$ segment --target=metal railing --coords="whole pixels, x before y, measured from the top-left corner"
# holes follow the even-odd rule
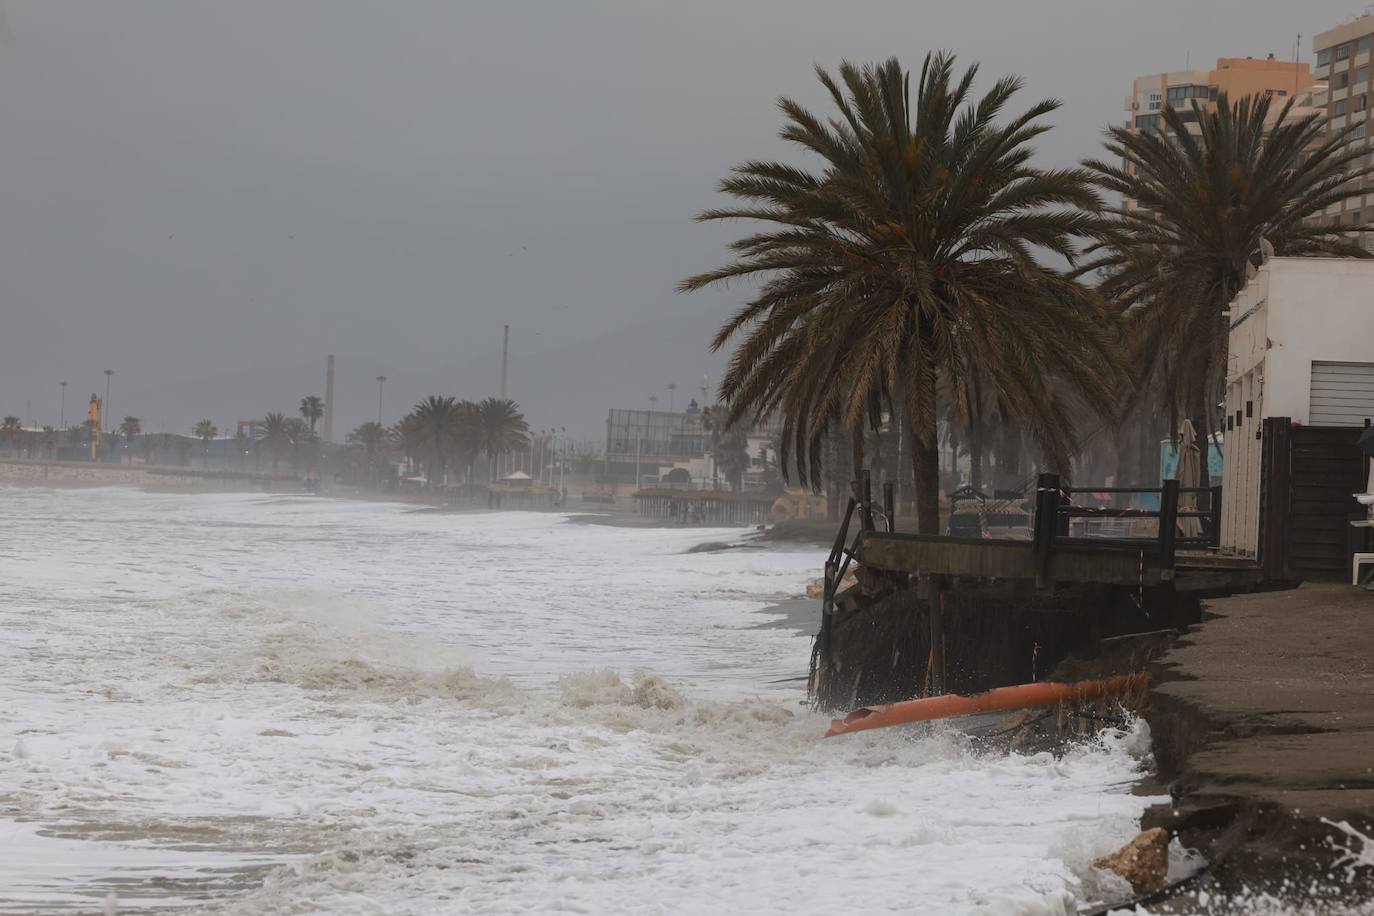
[[[1131,549],[1150,549],[1156,556],[1159,567],[1171,574],[1175,567],[1179,548],[1208,549],[1218,547],[1220,539],[1221,487],[1181,487],[1176,479],[1166,479],[1160,487],[1068,486],[1056,474],[1043,474],[1039,477],[1035,499],[1035,515],[1032,538],[1040,568],[1045,569],[1053,546],[1074,544]],[[1075,518],[1122,519],[1158,519],[1158,532],[1152,536],[1072,537],[1070,523]],[[1123,508],[1084,505],[1073,501],[1074,494],[1159,495],[1159,509]],[[1208,494],[1207,509],[1180,508],[1181,494]],[[1197,536],[1179,535],[1179,519],[1199,518],[1201,533]]]

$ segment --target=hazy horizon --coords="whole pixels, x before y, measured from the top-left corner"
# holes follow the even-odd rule
[[[700,4],[182,3],[54,4],[0,3],[0,160],[6,164],[0,250],[5,299],[0,347],[0,412],[56,423],[60,380],[68,380],[68,419],[114,368],[112,414],[142,416],[147,430],[185,432],[202,416],[224,426],[324,393],[325,355],[338,354],[336,438],[377,413],[376,375],[387,375],[385,420],[395,422],[412,402],[431,392],[478,398],[497,393],[501,325],[512,325],[510,391],[535,429],[561,425],[580,437],[602,436],[608,407],[667,407],[672,382],[678,407],[719,374],[725,355],[708,353],[709,335],[742,296],[739,287],[686,297],[672,291],[678,279],[718,263],[738,227],[694,225],[692,214],[715,202],[714,183],[740,159],[793,157],[777,136],[776,97],[785,94],[825,110],[812,67],[897,56],[914,69],[928,50],[949,49],[982,67],[981,87],[1008,71],[1026,80],[1017,108],[1051,95],[1065,102],[1040,146],[1040,165],[1065,166],[1096,153],[1102,128],[1125,118],[1122,103],[1136,74],[1211,65],[1219,56],[1291,57],[1297,33],[1310,63],[1311,36],[1364,9],[1355,3],[1049,3],[915,8],[899,2]]]

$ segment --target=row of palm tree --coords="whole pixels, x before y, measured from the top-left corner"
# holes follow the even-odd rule
[[[362,424],[348,435],[349,444],[362,449],[367,468],[375,475],[392,452],[399,452],[424,468],[431,488],[445,484],[451,468],[462,468],[465,479],[471,479],[473,462],[481,455],[487,458],[489,479],[495,479],[498,457],[527,449],[530,442],[528,424],[515,401],[499,398],[489,398],[477,402],[432,394],[419,402],[395,427],[389,428],[372,421]]]
[[[1067,472],[1089,426],[1118,427],[1129,409],[1211,416],[1223,378],[1227,305],[1263,252],[1368,256],[1343,228],[1323,221],[1325,210],[1359,194],[1372,169],[1348,128],[1327,135],[1323,117],[1294,115],[1292,98],[1275,112],[1270,97],[1218,98],[1215,111],[1165,109],[1159,133],[1111,128],[1105,146],[1114,164],[1092,159],[1073,169],[1037,168],[1032,143],[1051,128],[1045,119],[1060,106],[1051,99],[1008,113],[1022,80],[1003,77],[980,97],[973,94],[977,65],[957,74],[952,54],[928,54],[914,86],[896,59],[863,67],[845,62],[836,76],[816,70],[835,110],[823,118],[785,97],[781,137],[820,163],[816,170],[770,160],[742,162],[718,187],[736,202],[699,214],[704,221],[749,220],[762,226],[731,244],[732,262],[681,282],[683,292],[743,280],[755,283],[751,297],[718,332],[713,348],[734,347],[721,390],[730,422],[779,415],[783,428],[782,467],[794,467],[802,483],[820,481],[830,433],[843,432],[860,467],[869,429],[901,427],[921,533],[938,532],[940,417],[971,430],[1006,427],[1038,448],[1042,466]],[[1104,193],[1132,199],[1139,207],[1105,204]]]

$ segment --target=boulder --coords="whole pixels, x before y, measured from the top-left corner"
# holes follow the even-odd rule
[[[823,597],[824,591],[824,577],[812,580],[806,587],[805,596],[810,599],[819,599]],[[840,582],[836,594],[837,594],[857,584],[856,570],[858,566],[852,565]]]
[[[1169,835],[1165,829],[1156,827],[1141,833],[1129,843],[1117,851],[1094,862],[1094,867],[1112,871],[1128,881],[1137,895],[1146,895],[1162,889],[1167,882]]]

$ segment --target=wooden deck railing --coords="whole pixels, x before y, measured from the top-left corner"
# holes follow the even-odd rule
[[[1037,483],[1033,540],[1037,559],[1043,569],[1047,567],[1049,554],[1056,544],[1088,544],[1104,547],[1117,546],[1128,549],[1148,548],[1157,555],[1156,562],[1162,570],[1172,571],[1175,567],[1178,548],[1208,549],[1218,547],[1220,535],[1221,487],[1181,487],[1176,479],[1166,479],[1160,487],[1067,486],[1057,474],[1041,474]],[[1157,533],[1150,537],[1075,537],[1071,535],[1070,521],[1074,518],[1138,518],[1159,520]],[[1073,495],[1087,493],[1117,495],[1159,495],[1159,509],[1121,508],[1082,505],[1074,501]],[[1208,494],[1207,509],[1180,509],[1181,494]],[[1181,536],[1178,531],[1179,519],[1196,518],[1201,521],[1201,535],[1194,537]]]

